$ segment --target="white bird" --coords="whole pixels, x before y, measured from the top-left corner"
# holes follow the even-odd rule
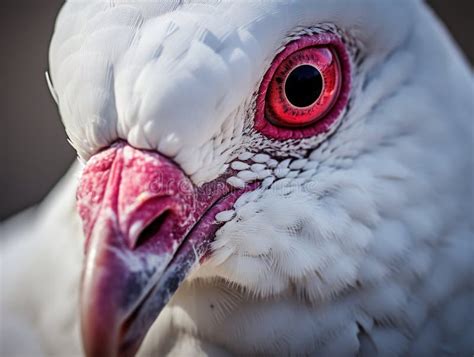
[[[1,228],[2,348],[6,355],[91,356],[174,355],[179,356],[272,355],[387,356],[472,355],[474,350],[473,285],[473,73],[442,25],[421,1],[340,0],[288,1],[69,1],[65,4],[58,18],[50,50],[51,85],[69,138],[81,159],[40,207],[4,223]]]

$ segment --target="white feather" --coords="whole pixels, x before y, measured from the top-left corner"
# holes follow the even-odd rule
[[[472,317],[473,279],[473,161],[469,151],[473,142],[474,89],[471,71],[441,25],[420,1],[330,0],[279,2],[141,2],[68,0],[59,16],[50,51],[51,77],[69,139],[84,159],[121,137],[138,148],[157,149],[174,159],[198,185],[215,179],[229,166],[239,172],[226,181],[234,187],[243,188],[248,180],[263,180],[260,188],[239,198],[232,210],[217,214],[216,221],[226,222],[216,234],[211,258],[188,278],[158,318],[143,345],[142,354],[177,355],[374,355],[409,355],[472,354],[474,326]],[[45,355],[81,354],[76,313],[82,238],[73,205],[76,178],[69,176],[38,212],[2,226],[2,235],[17,236],[2,247],[2,286],[2,306],[22,316],[38,334]],[[266,138],[252,130],[254,94],[267,68],[283,45],[315,28],[321,31],[337,29],[358,49],[359,61],[353,61],[353,82],[350,105],[336,130],[317,137],[280,143]]]

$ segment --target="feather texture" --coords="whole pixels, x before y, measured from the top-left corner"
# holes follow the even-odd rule
[[[471,354],[474,349],[473,292],[473,161],[471,152],[473,140],[474,87],[470,70],[447,33],[421,1],[335,1],[245,2],[232,1],[164,2],[80,1],[68,0],[59,16],[50,51],[51,76],[66,131],[78,154],[86,159],[120,137],[136,147],[157,150],[173,158],[197,185],[213,180],[229,166],[237,173],[226,182],[238,188],[260,179],[261,187],[240,197],[232,209],[215,216],[224,226],[216,233],[211,256],[183,284],[152,327],[140,354],[201,355],[416,355]],[[33,226],[18,228],[23,217],[1,229],[16,238],[1,249],[5,269],[6,302],[40,331],[41,346],[47,354],[80,353],[75,306],[81,254],[81,235],[72,202],[76,185],[71,175],[35,215]],[[287,43],[306,32],[336,31],[350,47],[354,79],[349,106],[335,132],[314,138],[276,142],[252,130],[256,88],[275,55]],[[18,300],[18,291],[27,286],[34,290],[28,301]],[[20,271],[10,271],[19,260],[30,262]],[[39,281],[50,280],[47,298]],[[61,264],[61,274],[51,276],[54,266]],[[52,240],[61,242],[50,249]]]

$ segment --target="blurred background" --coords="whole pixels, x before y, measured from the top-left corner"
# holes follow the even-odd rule
[[[0,123],[0,221],[13,214],[33,204],[39,202],[65,172],[75,157],[75,153],[68,144],[54,103],[49,94],[44,74],[48,67],[48,47],[56,16],[63,0],[23,0],[21,1],[3,1],[0,5],[0,106],[1,110]],[[432,0],[428,2],[443,20],[472,63],[474,62],[473,22],[474,0]]]

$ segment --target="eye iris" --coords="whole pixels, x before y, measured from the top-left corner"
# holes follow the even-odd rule
[[[337,100],[341,86],[341,71],[339,61],[334,49],[328,46],[318,46],[301,49],[292,53],[279,63],[272,75],[266,94],[265,116],[268,121],[275,125],[283,127],[301,127],[310,125],[324,118]]]
[[[277,54],[261,81],[255,103],[254,129],[267,137],[284,140],[308,138],[327,132],[341,120],[348,102],[351,81],[349,55],[343,40],[337,35],[329,33],[319,33],[311,35],[305,35],[285,45],[284,49]]]
[[[321,94],[323,89],[323,79],[321,74],[318,69],[313,66],[305,64],[306,65],[301,65],[292,70],[285,82],[285,94],[289,102],[296,107],[303,108],[309,106],[317,101]]]

